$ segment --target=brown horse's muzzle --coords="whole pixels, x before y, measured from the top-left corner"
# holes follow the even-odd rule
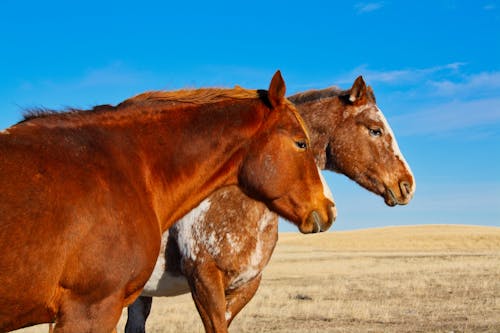
[[[320,216],[323,216],[317,210],[313,210],[309,215],[304,223],[299,226],[300,232],[305,234],[310,233],[314,233],[323,232],[329,229],[335,220],[336,218],[336,211],[335,204],[328,200],[328,203],[326,209],[326,220]]]

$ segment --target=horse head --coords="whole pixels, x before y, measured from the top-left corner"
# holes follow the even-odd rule
[[[331,137],[326,150],[326,167],[345,174],[367,189],[383,197],[386,204],[390,206],[407,204],[411,199],[415,191],[415,180],[410,168],[399,148],[392,130],[381,111],[377,106],[375,97],[372,88],[366,85],[363,79],[360,75],[355,81],[351,89],[339,97],[344,109],[342,116],[338,117],[335,132]]]
[[[311,149],[309,136],[303,121],[292,103],[285,98],[286,86],[279,71],[274,75],[267,92],[261,90],[261,95],[266,106],[269,110],[260,130],[251,143],[238,175],[240,185],[246,193],[263,202],[272,210],[294,223],[302,233],[313,233],[327,230],[332,224],[336,216],[335,206],[329,189],[316,166]]]

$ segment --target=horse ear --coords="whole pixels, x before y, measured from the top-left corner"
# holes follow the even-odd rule
[[[268,98],[273,108],[277,107],[284,102],[285,98],[286,90],[286,86],[279,69],[274,75],[270,83],[268,91]]]
[[[351,89],[349,100],[352,104],[353,103],[357,101],[367,94],[366,93],[367,88],[362,76],[358,76],[358,77],[355,81]]]

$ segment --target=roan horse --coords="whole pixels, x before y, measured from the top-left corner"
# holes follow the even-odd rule
[[[145,332],[145,322],[151,308],[152,296],[172,296],[191,291],[194,300],[203,322],[206,332],[226,332],[229,325],[236,315],[252,298],[260,283],[262,271],[270,259],[278,237],[278,218],[262,204],[249,198],[236,187],[226,187],[215,192],[194,210],[180,220],[163,236],[162,249],[152,276],[146,285],[142,296],[133,305],[129,306],[126,333]],[[310,131],[312,148],[318,167],[345,174],[365,188],[383,197],[388,206],[408,204],[415,190],[415,181],[410,169],[399,149],[394,136],[382,113],[378,108],[371,87],[367,87],[362,77],[358,77],[351,88],[343,91],[335,88],[305,92],[289,98],[297,107]]]
[[[134,301],[152,273],[160,248],[162,233],[215,190],[226,185],[237,185],[246,193],[295,223],[303,233],[324,231],[333,223],[335,213],[332,201],[324,196],[324,189],[309,146],[309,140],[303,122],[293,105],[285,97],[285,85],[278,71],[271,80],[269,91],[239,89],[205,89],[170,92],[152,92],[139,95],[116,106],[100,106],[91,111],[37,114],[0,133],[0,264],[0,332],[46,322],[56,322],[55,332],[109,332],[114,331],[123,307]]]

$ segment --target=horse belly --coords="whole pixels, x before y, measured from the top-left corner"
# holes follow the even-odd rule
[[[182,275],[180,271],[171,267],[167,267],[167,257],[170,257],[170,262],[179,262],[180,259],[178,251],[172,249],[172,245],[177,246],[177,245],[171,242],[174,240],[169,240],[169,231],[166,231],[162,236],[160,250],[160,254],[157,259],[153,272],[146,284],[141,295],[154,297],[159,296],[175,296],[191,292],[186,278]]]
[[[162,275],[155,275],[156,271],[154,271],[148,282],[146,284],[141,295],[142,296],[150,296],[152,297],[165,296],[163,297],[176,296],[191,292],[188,284],[187,280],[184,276],[180,275],[175,275],[165,271],[164,270]]]

